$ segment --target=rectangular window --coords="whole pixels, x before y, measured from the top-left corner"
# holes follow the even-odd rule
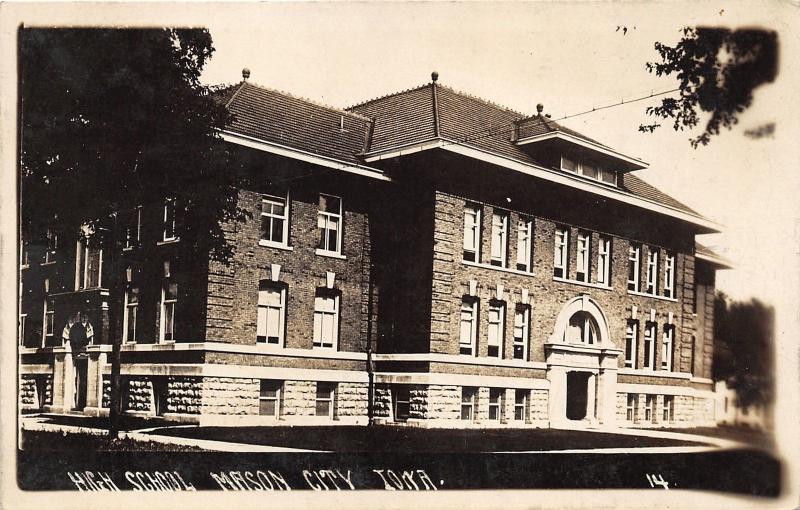
[[[520,389],[516,389],[515,392],[514,415],[514,420],[519,421],[525,421],[527,418],[527,405],[529,393],[529,390]]]
[[[410,394],[409,387],[405,385],[394,385],[392,390],[394,417],[394,421],[406,421],[410,415]]]
[[[532,268],[532,242],[533,222],[529,220],[521,219],[518,221],[517,234],[517,258],[516,269],[522,271],[531,272]]]
[[[139,299],[139,287],[131,287],[126,290],[124,298],[123,319],[123,343],[136,343],[137,322]]]
[[[527,360],[527,348],[529,336],[530,306],[525,305],[517,305],[514,318],[514,332],[513,359]]]
[[[554,277],[565,278],[567,277],[568,248],[569,238],[569,232],[567,228],[561,227],[557,227],[555,231],[554,256]]]
[[[161,332],[160,339],[163,341],[175,341],[175,312],[178,296],[177,283],[168,278],[166,278],[162,287],[161,312]]]
[[[491,258],[491,264],[500,267],[506,267],[507,263],[508,226],[508,214],[495,212],[492,216]]]
[[[260,380],[259,407],[259,414],[263,416],[268,416],[276,418],[280,417],[280,395],[283,384],[283,381],[273,380]]]
[[[43,307],[43,345],[50,345],[54,335],[54,310],[52,298],[45,296]]]
[[[478,301],[472,298],[464,297],[462,300],[460,316],[460,354],[470,355],[474,355],[476,349]]]
[[[652,247],[648,250],[647,267],[647,281],[646,292],[649,294],[656,295],[658,291],[657,287],[658,275],[658,248]]]
[[[86,240],[80,240],[77,245],[76,258],[76,290],[79,290],[100,287],[101,283],[102,259],[102,249],[96,247],[90,246]]]
[[[44,263],[54,262],[56,253],[58,246],[58,236],[53,229],[48,228],[46,234],[46,247],[44,255]]]
[[[673,346],[674,336],[674,326],[669,325],[665,327],[663,334],[661,364],[661,369],[665,371],[672,371]]]
[[[635,321],[629,321],[626,329],[625,344],[625,367],[633,368],[637,368],[637,359],[638,323]]]
[[[503,417],[503,402],[504,390],[497,388],[490,388],[489,393],[489,419],[495,421],[500,421]]]
[[[632,394],[627,394],[626,413],[626,420],[629,422],[635,422],[637,419],[638,395]]]
[[[129,222],[125,225],[123,230],[124,244],[124,249],[131,249],[139,243],[141,231],[141,206],[138,206],[135,210]]]
[[[502,358],[502,349],[504,342],[505,303],[490,302],[488,318],[488,340],[487,344],[488,348],[488,356]]]
[[[478,205],[466,204],[464,210],[464,226],[463,249],[463,260],[473,262],[480,262],[480,253],[481,209]]]
[[[655,422],[655,400],[656,400],[654,395],[647,394],[645,397],[644,422]]]
[[[628,291],[639,292],[640,288],[640,273],[641,251],[641,246],[637,244],[631,244],[629,251],[628,280]]]
[[[334,417],[334,404],[336,385],[335,383],[323,382],[317,382],[316,392],[315,411],[316,416]]]
[[[663,293],[665,297],[675,299],[675,263],[676,259],[674,253],[668,253],[665,258],[664,275],[664,284]]]
[[[471,387],[462,387],[461,408],[461,419],[471,421],[475,419],[475,405],[477,390],[477,388]]]
[[[24,240],[21,242],[20,255],[20,269],[29,268],[29,245],[28,241]]]
[[[601,177],[602,181],[617,186],[617,172],[611,170],[605,169],[601,169]]]
[[[165,199],[163,217],[163,231],[162,240],[165,241],[177,240],[176,204],[174,198]]]
[[[599,180],[599,171],[598,167],[594,165],[589,163],[583,162],[581,165],[581,174],[592,179]]]
[[[564,170],[577,173],[578,171],[578,164],[574,161],[562,155],[561,162],[561,168]]]
[[[662,422],[672,422],[674,418],[674,395],[664,395],[663,400],[663,407]]]
[[[339,302],[339,296],[321,295],[318,294],[315,298],[314,318],[313,345],[316,348],[323,348],[336,349],[338,340]]]
[[[25,345],[26,330],[27,314],[19,314],[19,345]]]
[[[645,327],[644,342],[644,360],[643,367],[644,369],[653,370],[654,368],[655,344],[656,330],[656,323],[648,322]]]
[[[695,335],[692,335],[691,338],[690,362],[690,371],[693,375],[696,374],[696,370],[695,366],[696,360],[696,344],[697,340]]]
[[[606,236],[600,236],[599,240],[598,251],[597,279],[597,283],[609,286],[611,285],[610,275],[611,259],[611,239]]]
[[[257,343],[276,345],[283,345],[285,326],[285,313],[286,289],[272,285],[266,282],[262,282],[259,289],[257,307],[257,323],[256,327],[257,339]]]
[[[590,264],[590,251],[591,235],[587,232],[579,232],[577,239],[577,249],[576,280],[584,282],[589,282]]]
[[[319,241],[318,248],[319,250],[336,254],[341,254],[342,242],[342,203],[341,198],[328,195],[320,194],[319,199],[318,222]]]
[[[284,247],[288,246],[289,206],[288,194],[284,197],[280,197],[264,195],[261,200],[261,231],[260,236],[261,244],[282,246]]]

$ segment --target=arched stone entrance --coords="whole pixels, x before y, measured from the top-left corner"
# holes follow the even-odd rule
[[[586,295],[580,295],[566,303],[557,317],[553,333],[544,346],[547,369],[547,377],[550,382],[549,406],[550,422],[552,427],[568,428],[597,427],[610,428],[615,426],[616,408],[616,389],[618,358],[622,351],[615,347],[611,339],[607,320],[600,306]]]

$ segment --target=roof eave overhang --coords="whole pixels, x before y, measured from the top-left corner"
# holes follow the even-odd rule
[[[518,161],[453,140],[438,137],[372,152],[361,155],[365,161],[372,162],[404,156],[427,150],[440,149],[451,152],[530,175],[549,181],[585,191],[680,220],[693,225],[699,234],[717,233],[721,232],[722,226],[706,218],[640,197],[634,196],[609,187],[599,186],[556,170]]]
[[[645,169],[649,167],[648,163],[638,159],[626,155],[612,149],[604,146],[561,131],[552,131],[554,132],[545,133],[520,139],[514,143],[520,146],[529,145],[554,140],[560,141],[586,149],[593,151],[618,162],[623,165],[625,171],[629,171]]]
[[[269,141],[226,130],[219,130],[220,137],[227,142],[265,152],[313,164],[375,179],[389,182],[393,180],[381,170],[373,167],[347,162]]]
[[[710,264],[714,266],[719,269],[734,269],[733,264],[729,261],[719,256],[716,256],[703,253],[696,253],[695,256],[696,259],[701,260]]]

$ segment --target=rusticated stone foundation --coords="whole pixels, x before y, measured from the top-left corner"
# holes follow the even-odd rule
[[[258,415],[260,384],[258,379],[206,377],[202,381],[202,395],[201,414],[230,415]],[[195,402],[194,397],[183,396],[190,402]],[[193,388],[183,388],[188,394]],[[186,406],[194,406],[190,403]]]

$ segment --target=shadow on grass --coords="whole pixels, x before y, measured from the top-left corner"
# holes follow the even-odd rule
[[[560,450],[598,448],[627,448],[681,446],[708,446],[704,443],[669,439],[583,431],[573,431],[549,429],[428,429],[388,426],[365,427],[361,426],[272,426],[268,427],[205,427],[167,428],[155,430],[152,434],[260,445],[352,453],[370,452],[439,453]]]
[[[193,452],[207,451],[198,447],[158,443],[153,441],[136,441],[128,438],[110,439],[106,436],[86,433],[64,432],[34,431],[23,430],[21,446],[24,451],[95,451],[99,452],[106,451],[148,451]]]

